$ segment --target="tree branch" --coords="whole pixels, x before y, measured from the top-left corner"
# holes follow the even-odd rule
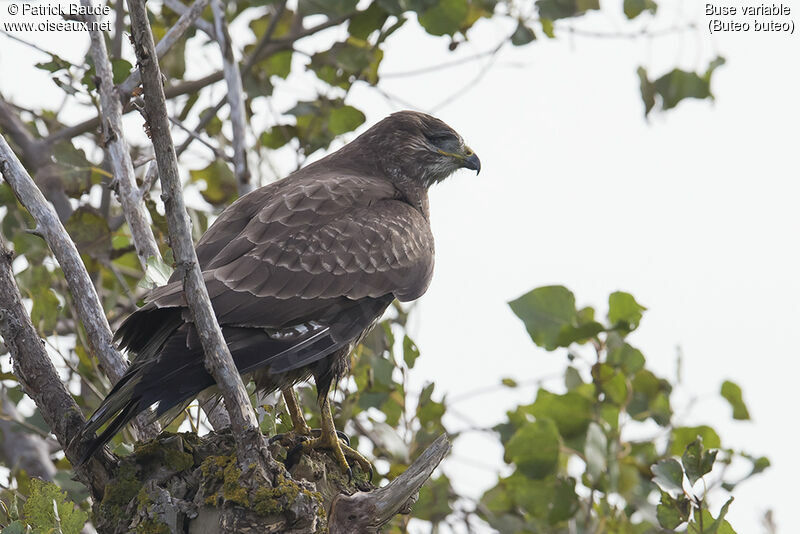
[[[237,179],[238,189],[240,196],[252,190],[250,182],[250,173],[247,162],[246,131],[246,123],[242,79],[238,64],[235,59],[227,23],[225,19],[223,6],[220,0],[213,0],[211,5],[214,18],[216,31],[223,58],[223,70],[228,90],[226,95],[230,110],[234,155],[233,153],[234,173]]]
[[[145,268],[149,257],[161,258],[160,252],[151,228],[148,214],[138,194],[129,148],[124,136],[122,125],[122,107],[119,93],[114,89],[112,67],[109,60],[103,33],[98,30],[91,30],[90,35],[91,40],[90,49],[96,71],[102,113],[104,117],[103,126],[103,144],[109,157],[116,187],[117,195],[130,230],[133,242],[141,265]],[[90,0],[81,0],[82,5],[91,9],[92,4]],[[94,22],[97,18],[93,15],[86,15],[87,22]]]
[[[44,237],[62,269],[69,286],[77,312],[86,330],[91,352],[99,361],[105,372],[113,381],[117,381],[124,373],[127,366],[124,360],[112,345],[112,334],[95,289],[73,242],[55,213],[9,146],[4,138],[0,135],[0,171],[20,202],[28,211],[36,222],[36,232]]]
[[[183,35],[193,23],[197,22],[205,7],[209,4],[210,0],[196,0],[190,8],[186,8],[181,12],[178,20],[165,34],[156,46],[156,52],[159,59],[163,58],[166,54]],[[135,69],[119,86],[119,95],[127,101],[133,91],[141,81],[140,73]]]
[[[193,23],[195,27],[196,27],[208,35],[211,39],[216,41],[216,35],[214,26],[207,21],[201,18],[197,18]],[[178,0],[164,0],[164,4],[170,9],[181,15],[182,15],[191,9]]]
[[[403,473],[386,486],[367,492],[358,492],[352,495],[339,494],[334,498],[329,515],[329,534],[342,534],[354,532],[370,534],[375,533],[397,513],[409,513],[411,507],[416,500],[419,490],[450,450],[451,445],[444,433]]]
[[[183,271],[183,279],[185,296],[204,350],[206,367],[222,392],[232,424],[232,430],[236,441],[239,463],[243,470],[250,470],[254,464],[268,473],[266,462],[272,462],[264,440],[258,429],[257,420],[244,386],[215,317],[192,242],[189,219],[185,207],[174,147],[170,133],[165,97],[153,40],[143,0],[129,0],[128,5],[131,18],[134,46],[143,83],[145,112],[154,147],[164,198],[171,243],[179,269]]]
[[[18,376],[26,392],[33,400],[70,461],[76,465],[88,441],[73,442],[73,438],[78,435],[85,421],[79,408],[63,384],[25,310],[11,269],[12,253],[6,249],[4,241],[0,235],[0,331],[12,357],[14,373]],[[106,484],[110,477],[110,470],[107,459],[101,457],[93,459],[76,470],[77,475],[90,490],[95,498],[101,498]]]

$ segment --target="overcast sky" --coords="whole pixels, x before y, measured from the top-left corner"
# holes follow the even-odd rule
[[[391,112],[409,105],[435,113],[459,131],[483,161],[480,177],[464,170],[432,191],[431,205],[438,257],[433,284],[420,302],[411,327],[423,352],[411,379],[418,385],[430,379],[451,399],[499,383],[504,376],[527,382],[563,371],[565,356],[536,349],[505,303],[537,286],[562,283],[575,292],[579,305],[593,305],[603,315],[609,292],[628,290],[648,308],[640,329],[630,338],[660,374],[675,377],[677,346],[683,351],[683,402],[699,397],[684,423],[709,423],[719,430],[725,445],[770,457],[774,467],[738,489],[728,517],[740,533],[761,532],[760,517],[772,507],[782,532],[790,532],[796,515],[793,489],[800,470],[796,442],[798,351],[795,338],[800,311],[798,229],[797,126],[800,116],[797,35],[752,33],[707,34],[702,2],[664,0],[654,29],[695,21],[701,29],[650,39],[573,38],[542,39],[525,48],[504,48],[488,67],[485,59],[419,76],[385,77],[381,87],[407,104],[392,103],[369,87],[355,87],[348,100],[367,113],[367,127]],[[430,38],[410,23],[388,41],[381,73],[401,73],[491,49],[514,28],[482,20],[455,54],[447,52],[447,40]],[[688,101],[671,111],[644,119],[636,68],[643,64],[655,78],[674,66],[700,71],[718,53],[728,62],[714,73],[715,101]],[[32,63],[45,58],[0,36],[0,91],[22,105],[52,105],[58,91]],[[503,451],[496,440],[469,433],[458,440],[455,452],[444,468],[461,490],[476,496],[495,482]],[[515,403],[533,401],[535,388],[491,392],[452,404],[454,409],[482,425],[496,424]],[[754,421],[734,424],[718,390],[725,378],[741,384]],[[80,34],[35,34],[35,41],[79,63],[88,40]],[[603,32],[629,32],[637,28],[607,14],[585,16],[578,26]],[[448,105],[436,107],[463,86],[470,88]],[[300,79],[288,81],[285,89],[307,92]],[[621,11],[616,1],[608,1],[605,11]],[[453,417],[447,421],[457,428],[465,423]],[[239,42],[250,42],[245,33],[233,36]],[[207,65],[189,65],[201,73]]]

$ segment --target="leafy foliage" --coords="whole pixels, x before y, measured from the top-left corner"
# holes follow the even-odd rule
[[[535,289],[510,303],[512,309],[523,322],[535,344],[547,350],[568,346],[571,363],[564,373],[565,394],[540,389],[533,404],[519,406],[507,413],[508,420],[494,427],[506,449],[504,459],[514,469],[483,495],[479,509],[481,516],[501,533],[532,532],[596,532],[600,525],[613,525],[613,532],[642,532],[677,528],[687,523],[689,532],[734,532],[725,519],[732,498],[716,513],[710,512],[707,489],[716,485],[711,482],[698,486],[697,482],[719,471],[717,482],[730,491],[736,484],[724,480],[725,467],[736,457],[751,462],[755,473],[758,461],[751,456],[723,447],[718,435],[711,426],[678,427],[672,408],[673,384],[647,369],[644,354],[627,342],[626,337],[638,327],[646,309],[629,293],[615,292],[609,297],[607,321],[592,327],[592,335],[574,335],[582,325],[574,294],[562,286],[553,286]],[[734,407],[741,401],[740,391],[727,383],[722,388]],[[661,428],[648,439],[630,439],[629,435],[642,436],[648,419]],[[581,358],[573,345],[592,347],[593,358]],[[657,438],[668,430],[669,440]],[[594,318],[594,312],[582,316]]]
[[[562,286],[537,288],[510,303],[536,345],[548,351],[568,351],[563,388],[540,388],[532,402],[509,409],[507,419],[488,430],[502,444],[508,473],[475,504],[457,493],[446,475],[440,475],[423,488],[413,516],[433,524],[480,517],[501,532],[565,532],[574,525],[581,532],[602,521],[613,532],[637,532],[655,525],[639,519],[635,511],[646,510],[664,529],[686,525],[690,532],[729,532],[724,509],[712,515],[704,496],[691,493],[697,480],[710,477],[739,456],[752,465],[750,477],[767,469],[770,460],[725,448],[712,426],[681,426],[672,413],[674,383],[649,370],[645,356],[626,337],[638,328],[646,309],[626,292],[609,296],[607,320],[597,319],[594,307],[577,307],[574,295]],[[349,96],[354,86],[381,91],[383,61],[393,34],[408,24],[418,24],[430,37],[430,45],[456,49],[471,38],[473,26],[492,24],[514,28],[506,40],[516,47],[536,46],[542,34],[551,40],[572,32],[571,23],[601,9],[599,0],[539,0],[523,3],[512,0],[346,0],[289,2],[284,10],[275,10],[276,3],[248,0],[225,4],[228,22],[244,22],[253,35],[242,51],[247,119],[263,126],[251,151],[256,185],[275,177],[270,158],[277,149],[292,153],[298,165],[367,122],[364,114]],[[117,185],[103,163],[104,139],[92,129],[82,138],[63,134],[62,111],[44,108],[23,113],[25,128],[35,140],[47,139],[44,165],[15,145],[47,198],[63,211],[63,222],[78,247],[113,326],[139,305],[145,290],[165,282],[171,270],[165,220],[157,186],[145,184],[144,165],[136,166],[141,190],[164,261],[150,258],[142,270],[121,210],[110,191]],[[390,479],[404,470],[442,432],[451,409],[446,395],[433,382],[412,389],[410,376],[422,355],[406,329],[409,311],[399,306],[355,351],[352,378],[341,383],[334,407],[338,426],[353,434],[353,446],[371,447],[380,479]],[[80,407],[88,413],[96,408],[110,386],[91,355],[61,271],[27,213],[2,182],[0,228],[14,248],[18,284],[31,305],[31,315]],[[216,150],[192,161],[187,193],[206,202],[189,210],[196,238],[240,192],[228,154],[233,146],[224,107],[210,104],[204,87],[171,98],[176,120],[195,126],[195,136]],[[8,512],[2,533],[72,531],[86,519],[87,490],[71,479],[71,467],[65,459],[54,459],[57,484],[83,508],[77,511],[56,486],[30,479],[22,470],[11,471],[0,498]],[[703,74],[674,69],[653,80],[643,67],[638,72],[645,113],[674,108],[687,98],[712,99],[711,76],[725,61],[717,57]],[[96,111],[95,67],[88,61],[76,65],[53,53],[38,65],[64,93],[66,103],[80,111]],[[161,61],[167,88],[187,84],[186,65],[209,51],[209,38],[193,26]],[[166,6],[148,5],[154,36],[160,40],[179,17]],[[286,412],[265,404],[259,412],[264,432],[282,432],[290,427]],[[1,388],[12,404],[28,403],[4,356]],[[735,419],[749,419],[739,386],[725,381],[720,394],[730,403]],[[658,14],[655,0],[625,0],[621,8],[629,20]],[[686,492],[662,491],[651,479],[653,465],[661,475],[678,479],[678,464]],[[627,440],[626,428],[655,424],[666,438]],[[197,407],[191,407],[170,425],[204,429]],[[19,423],[33,434],[49,432],[37,410]],[[114,83],[121,83],[134,67],[123,58],[112,59]],[[123,431],[110,443],[117,454],[130,453],[132,437]],[[331,25],[339,29],[327,43],[311,49],[305,45]],[[304,72],[312,90],[299,98],[290,77]],[[314,407],[316,394],[309,385],[300,389],[303,406]],[[131,145],[133,161],[149,159],[149,147]],[[575,355],[586,346],[597,351],[593,363]],[[720,479],[725,491],[732,491],[741,480]],[[503,379],[503,387],[520,387],[521,377]],[[407,523],[397,518],[391,532],[407,532]],[[311,426],[320,426],[317,412],[306,412]],[[270,31],[270,45],[258,48]]]

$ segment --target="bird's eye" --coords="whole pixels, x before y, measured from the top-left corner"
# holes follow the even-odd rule
[[[427,138],[429,142],[438,148],[448,151],[452,151],[454,147],[458,146],[458,139],[453,134],[445,132],[441,132],[428,135]]]

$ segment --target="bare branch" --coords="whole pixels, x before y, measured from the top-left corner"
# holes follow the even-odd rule
[[[0,331],[12,357],[14,373],[18,376],[26,392],[33,400],[70,461],[76,465],[87,442],[73,443],[73,438],[78,435],[85,421],[79,408],[61,381],[21,302],[21,297],[11,269],[12,253],[5,248],[5,244],[0,235]],[[105,485],[110,477],[110,470],[105,458],[96,458],[75,470],[81,480],[89,488],[96,499],[102,497]],[[6,142],[0,137],[4,146]]]
[[[243,195],[252,189],[247,161],[246,132],[246,121],[244,105],[244,98],[241,75],[234,55],[223,6],[220,0],[212,0],[212,10],[214,17],[216,31],[223,58],[223,70],[228,89],[226,96],[230,110],[234,155],[233,153],[234,171],[237,181],[239,194]]]
[[[329,533],[340,534],[355,532],[371,534],[375,533],[397,513],[409,513],[411,505],[415,502],[419,490],[450,450],[451,446],[446,435],[442,435],[403,473],[386,486],[367,492],[358,492],[352,495],[339,494],[334,498],[329,515]]]
[[[189,9],[184,9],[176,23],[169,29],[158,43],[156,47],[157,58],[161,59],[174,45],[183,35],[191,25],[197,21],[210,0],[196,0]],[[137,69],[129,75],[119,86],[119,93],[125,99],[129,98],[134,89],[139,85],[141,78]]]
[[[232,430],[237,444],[238,460],[244,471],[256,465],[268,472],[266,462],[272,462],[263,437],[259,431],[255,414],[244,386],[215,317],[192,242],[189,218],[185,207],[174,147],[170,133],[164,92],[161,82],[161,74],[156,58],[155,48],[143,0],[129,0],[128,5],[131,18],[134,45],[143,84],[145,111],[152,139],[161,182],[171,243],[179,269],[183,271],[183,280],[186,299],[205,353],[205,365],[221,390],[232,424]]]
[[[195,27],[196,27],[208,35],[212,40],[216,40],[216,36],[214,26],[202,18],[197,18],[193,23]],[[188,7],[178,0],[164,0],[164,4],[170,9],[181,15],[185,14],[190,9]]]
[[[124,136],[122,125],[122,108],[119,96],[114,87],[112,69],[108,56],[103,33],[94,29],[90,34],[91,42],[90,49],[99,82],[98,86],[102,113],[104,117],[103,126],[103,143],[110,160],[118,197],[131,233],[132,239],[141,265],[145,269],[147,260],[151,256],[161,259],[160,252],[151,228],[148,214],[138,194],[129,148]],[[81,3],[91,11],[91,0],[82,0]],[[97,18],[93,15],[87,15],[86,20],[91,23]]]
[[[82,262],[75,246],[55,212],[46,200],[3,137],[0,135],[0,171],[20,202],[29,212],[37,224],[36,231],[44,237],[62,269],[69,286],[77,312],[86,330],[91,351],[98,359],[105,372],[113,381],[117,381],[124,373],[127,366],[124,360],[113,346],[110,328],[94,286]]]
[[[208,148],[214,155],[218,159],[229,161],[232,159],[220,149],[204,139],[200,134],[200,133],[193,130],[188,127],[181,121],[173,117],[169,117],[170,121],[188,134],[189,137],[196,140]],[[176,154],[177,156],[177,149]]]
[[[28,130],[16,112],[4,98],[0,95],[0,127],[13,142],[18,146],[23,158],[30,167],[35,171],[44,166],[49,162],[49,150],[46,150],[46,144],[40,140],[35,139]]]

